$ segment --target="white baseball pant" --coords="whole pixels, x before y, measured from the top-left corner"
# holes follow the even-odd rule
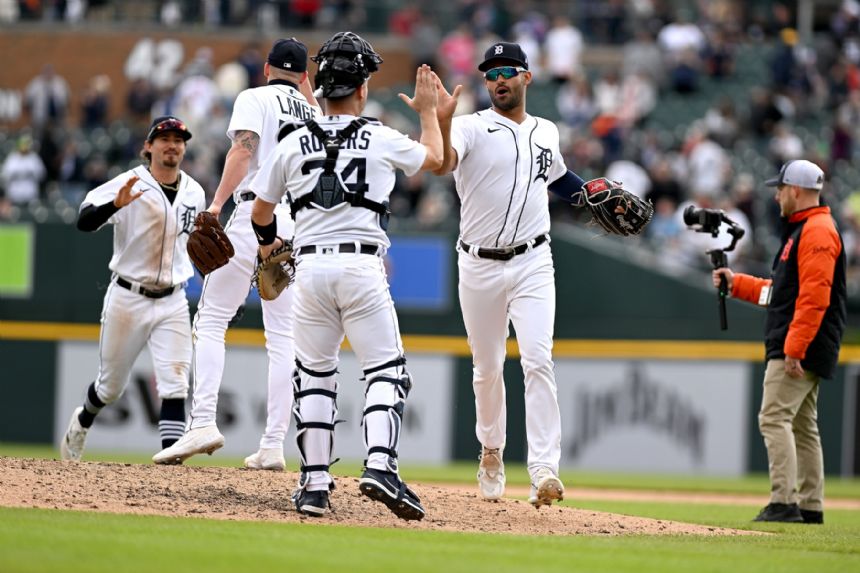
[[[301,390],[317,389],[337,393],[334,372],[337,367],[340,347],[345,334],[364,372],[401,358],[404,353],[398,322],[386,277],[382,258],[374,255],[337,252],[336,245],[326,254],[310,254],[299,257],[295,288],[296,356],[302,366],[297,373]],[[377,447],[397,449],[400,417],[378,409],[364,416],[365,443],[368,449]],[[310,466],[328,466],[332,452],[333,430],[310,428],[305,431],[299,442],[304,464]],[[302,423],[333,424],[337,415],[333,399],[319,394],[302,397],[297,403],[297,417]],[[365,407],[401,407],[405,397],[400,386],[390,383],[372,383],[366,393]],[[397,471],[396,462],[384,453],[370,453],[366,466],[387,471]],[[309,471],[306,487],[310,490],[327,488],[331,481],[329,471]],[[368,382],[379,375],[397,380],[408,376],[401,365],[383,369],[365,376]]]
[[[121,287],[112,281],[106,292],[101,319],[99,351],[99,370],[95,388],[99,399],[107,405],[119,399],[126,388],[132,366],[145,345],[149,346],[155,374],[158,394],[161,399],[183,398],[187,396],[191,351],[190,313],[184,289],[179,287],[172,294],[160,299],[149,298]]]
[[[258,246],[251,223],[252,201],[241,201],[224,229],[234,246],[235,254],[226,265],[212,272],[206,277],[194,322],[194,393],[189,425],[191,429],[215,425],[218,395],[223,375],[225,359],[225,335],[230,321],[247,296],[254,270]],[[288,288],[274,301],[262,301],[264,329],[269,362],[267,412],[266,428],[260,442],[260,448],[282,448],[288,427],[293,400],[291,376],[294,368],[293,307],[293,288]],[[287,208],[279,204],[276,209],[279,236],[289,239],[293,234],[293,223]]]
[[[479,258],[462,250],[458,241],[459,295],[464,321],[473,358],[473,382],[476,410],[476,435],[481,444],[488,448],[504,447],[506,440],[506,402],[503,372],[509,324],[514,325],[524,373],[528,469],[531,475],[540,467],[547,467],[558,474],[561,451],[561,425],[552,357],[555,308],[554,268],[551,251],[546,243],[506,261]]]

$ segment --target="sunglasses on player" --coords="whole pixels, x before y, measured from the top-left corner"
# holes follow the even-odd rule
[[[527,71],[527,69],[522,67],[506,66],[498,67],[488,70],[484,75],[485,79],[492,81],[497,81],[500,76],[506,79],[510,79],[516,77],[519,73]]]
[[[182,137],[187,141],[191,136],[185,123],[177,119],[171,118],[161,122],[152,127],[147,137],[147,141],[152,141],[155,137],[161,133],[171,131],[179,132]]]

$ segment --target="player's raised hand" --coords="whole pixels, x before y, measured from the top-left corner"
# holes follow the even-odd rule
[[[402,93],[398,94],[401,100],[405,102],[408,106],[418,113],[432,110],[435,112],[438,101],[438,97],[434,79],[435,75],[428,65],[424,64],[417,69],[415,91],[413,98],[410,98]]]
[[[448,93],[439,77],[433,72],[431,72],[436,86],[437,96],[437,116],[440,121],[450,120],[453,116],[457,106],[460,93],[462,89],[462,85],[456,85],[452,93]]]
[[[132,187],[139,181],[139,177],[133,175],[118,192],[113,202],[116,207],[121,209],[137,199],[143,194],[143,191],[133,192]]]

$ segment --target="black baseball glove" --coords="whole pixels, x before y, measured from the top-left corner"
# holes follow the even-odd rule
[[[593,222],[600,226],[610,234],[624,236],[640,234],[650,221],[654,213],[652,204],[623,189],[620,183],[604,178],[598,178],[586,182],[583,186],[585,204],[591,213]]]

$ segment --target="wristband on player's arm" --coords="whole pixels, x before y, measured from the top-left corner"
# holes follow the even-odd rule
[[[83,207],[80,212],[76,225],[79,230],[88,232],[95,231],[108,221],[112,215],[120,210],[111,200],[106,203],[98,206],[90,204]]]
[[[567,172],[559,178],[548,185],[549,191],[562,199],[575,206],[580,206],[584,205],[584,200],[582,186],[586,183],[583,179],[573,172],[567,169]]]
[[[252,224],[258,244],[261,246],[271,245],[275,240],[277,236],[277,228],[276,217],[273,213],[271,223],[267,225],[259,225],[252,220]]]

